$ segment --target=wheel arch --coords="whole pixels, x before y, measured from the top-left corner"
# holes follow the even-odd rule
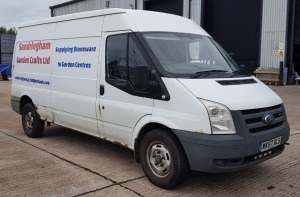
[[[170,128],[160,123],[154,122],[150,122],[146,124],[140,129],[140,130],[137,136],[135,137],[134,142],[134,155],[136,162],[140,163],[139,150],[140,152],[140,144],[143,138],[146,134],[152,130],[156,129],[160,129],[161,131],[166,132],[174,136],[177,141],[180,145],[185,157],[187,163],[190,170],[189,160],[188,162],[188,160],[185,151],[181,142],[175,132]]]
[[[23,109],[25,105],[25,104],[29,103],[33,103],[32,99],[27,95],[23,95],[22,97],[21,95],[20,101],[19,108],[21,115],[23,110]]]

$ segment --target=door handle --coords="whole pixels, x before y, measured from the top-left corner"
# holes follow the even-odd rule
[[[100,85],[100,95],[104,95],[104,85]]]

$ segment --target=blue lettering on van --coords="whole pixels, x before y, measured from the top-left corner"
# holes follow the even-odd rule
[[[96,52],[96,49],[98,48],[94,47],[80,47],[76,46],[72,47],[66,46],[68,47],[56,47],[55,50],[56,53],[73,53],[88,52]]]
[[[91,63],[79,62],[58,62],[58,67],[74,68],[87,68],[87,69],[91,68]]]
[[[28,82],[33,83],[41,84],[46,85],[50,85],[50,83],[51,82],[37,79],[23,77],[15,76],[15,78],[16,80]]]

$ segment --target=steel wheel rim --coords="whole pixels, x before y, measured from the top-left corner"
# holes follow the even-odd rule
[[[147,159],[148,165],[149,165],[151,170],[156,176],[161,177],[165,177],[169,174],[171,167],[171,156],[168,149],[160,142],[156,142],[158,141],[152,143],[148,146],[147,153]]]
[[[32,112],[28,112],[25,117],[25,125],[28,130],[32,130],[34,126],[34,118]]]

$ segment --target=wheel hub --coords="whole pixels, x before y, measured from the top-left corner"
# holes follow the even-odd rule
[[[161,163],[163,158],[162,157],[161,155],[156,155],[155,158],[155,163],[157,164]]]
[[[171,159],[170,154],[168,150],[163,144],[158,142],[151,143],[153,144],[149,146],[147,153],[148,154],[147,156],[148,162],[152,170],[156,176],[160,177],[164,177],[168,175],[170,171],[171,167]]]
[[[34,120],[33,116],[31,112],[28,112],[25,117],[25,122],[27,130],[28,129],[33,129],[33,126]]]

